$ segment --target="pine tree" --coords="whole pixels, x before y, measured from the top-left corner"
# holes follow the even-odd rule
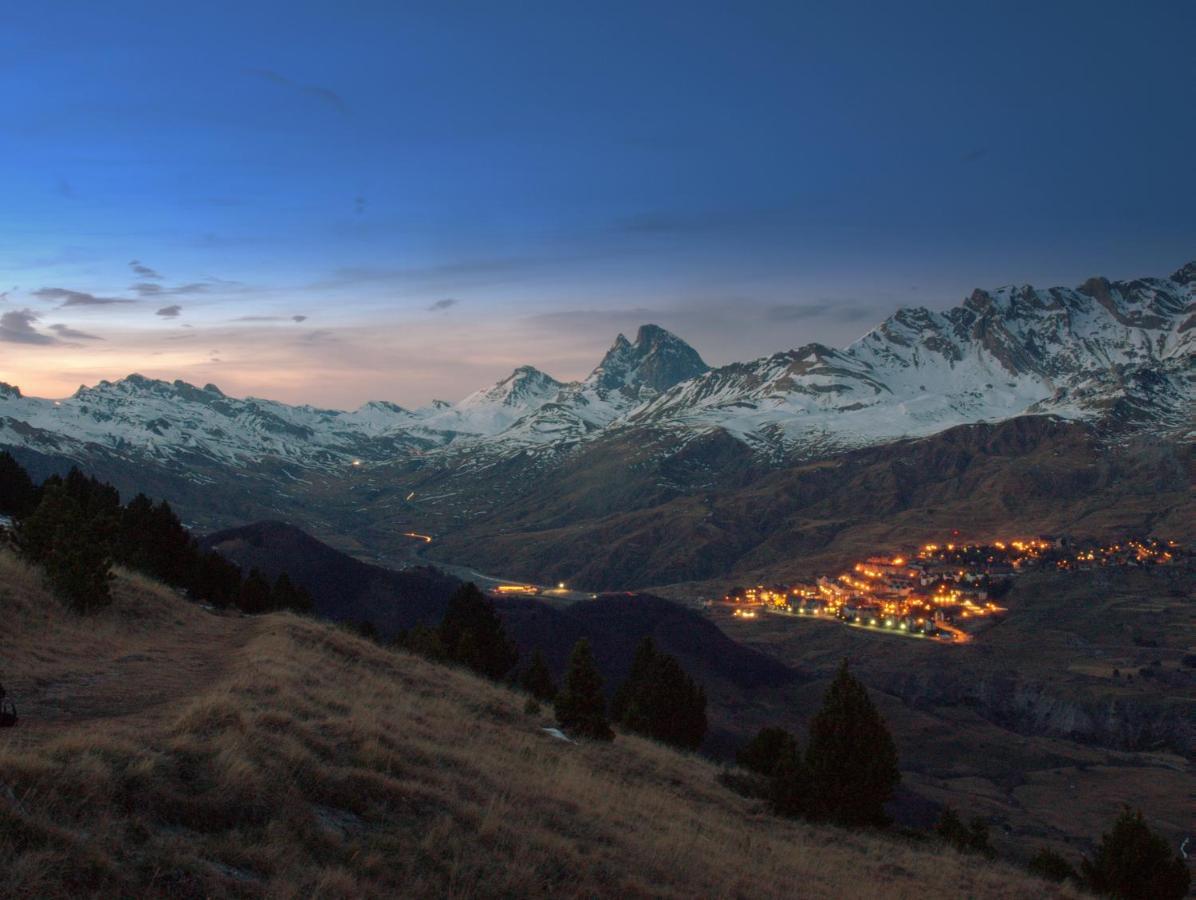
[[[978,853],[990,859],[995,858],[996,853],[990,842],[988,824],[980,817],[973,817],[967,826],[950,805],[944,805],[934,829],[936,834],[956,850],[967,853]]]
[[[887,728],[863,685],[850,674],[845,660],[826,694],[821,707],[812,720],[806,758],[811,780],[811,811],[813,815],[845,825],[882,825],[888,822],[883,808],[900,780],[895,746]]]
[[[271,584],[259,570],[254,567],[241,585],[236,605],[244,613],[254,615],[266,613],[271,610]]]
[[[0,514],[19,519],[33,512],[37,504],[37,491],[26,471],[8,451],[0,451]]]
[[[271,592],[271,608],[275,610],[287,610],[303,614],[310,613],[313,608],[314,602],[310,594],[304,589],[294,584],[286,573],[281,572],[275,582]]]
[[[537,700],[545,702],[553,702],[557,692],[547,665],[541,652],[537,649],[533,654],[529,667],[522,674],[520,681],[522,687]]]
[[[155,506],[147,496],[139,494],[121,510],[117,554],[119,561],[125,565],[140,570],[174,586],[186,585],[193,573],[198,551],[194,540],[165,500]]]
[[[576,644],[571,654],[564,684],[555,701],[555,712],[557,721],[561,728],[575,736],[600,740],[613,740],[614,734],[606,719],[602,677],[597,668],[588,639],[582,638]]]
[[[1084,878],[1095,893],[1117,897],[1123,900],[1179,900],[1187,895],[1191,879],[1189,868],[1179,854],[1173,854],[1166,840],[1151,829],[1144,821],[1140,811],[1132,812],[1127,806],[1119,816],[1110,832],[1105,833],[1092,858],[1085,858],[1081,865]]]
[[[439,637],[451,661],[457,662],[490,679],[499,680],[513,668],[518,659],[518,651],[508,637],[492,602],[483,595],[473,583],[464,584],[451,598],[439,629]]]
[[[651,637],[646,635],[638,646],[628,678],[615,693],[612,704],[612,718],[629,730],[671,745],[692,750],[700,745],[707,729],[706,694],[683,669],[674,656],[658,651]]]
[[[42,566],[53,591],[63,602],[78,612],[88,612],[110,603],[110,563],[105,542],[96,532],[95,524],[88,521],[76,500],[58,483],[44,491],[37,509],[20,523],[17,533],[17,544],[23,556]]]

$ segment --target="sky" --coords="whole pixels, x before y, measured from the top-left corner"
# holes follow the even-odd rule
[[[999,2],[551,2],[63,2],[0,6],[0,379],[49,398],[130,373],[218,385],[228,393],[347,408],[375,398],[416,406],[435,398],[455,400],[529,363],[563,380],[584,377],[619,333],[653,321],[679,334],[716,366],[817,342],[844,346],[901,306],[952,307],[978,286],[1076,284],[1090,276],[1166,275],[1196,256],[1196,52],[1196,2]]]

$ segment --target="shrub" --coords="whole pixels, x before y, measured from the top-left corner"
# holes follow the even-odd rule
[[[1048,848],[1041,848],[1030,861],[1027,867],[1030,872],[1046,880],[1060,883],[1069,880],[1079,881],[1079,876],[1074,867],[1060,854]]]
[[[935,833],[947,843],[960,852],[977,853],[991,859],[997,855],[989,840],[989,831],[987,823],[979,817],[973,817],[966,826],[950,806],[944,806],[934,829]]]
[[[540,650],[536,650],[533,654],[529,667],[523,672],[520,678],[520,685],[536,700],[544,702],[553,702],[557,692],[547,665]]]

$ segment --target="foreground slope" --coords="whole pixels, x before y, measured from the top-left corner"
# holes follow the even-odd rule
[[[544,717],[524,714],[521,695],[389,650],[328,626],[286,615],[249,619],[215,616],[142,579],[119,576],[114,607],[90,619],[72,618],[45,594],[35,574],[0,550],[0,609],[11,626],[3,650],[4,682],[21,703],[22,725],[0,736],[0,858],[10,891],[22,895],[255,896],[790,896],[1050,896],[1053,888],[1009,868],[981,863],[932,847],[778,821],[719,786],[713,765],[623,735],[612,745],[566,745],[543,734]]]

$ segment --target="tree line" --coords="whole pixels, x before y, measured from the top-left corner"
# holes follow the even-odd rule
[[[213,551],[204,551],[166,501],[155,503],[141,493],[124,505],[116,488],[72,468],[65,477],[53,475],[37,486],[10,453],[0,450],[0,514],[13,519],[15,543],[20,555],[42,568],[53,592],[69,607],[81,613],[101,608],[111,602],[110,583],[114,564],[142,572],[218,608],[233,607],[251,615],[284,609],[307,613],[312,607],[312,597],[283,573],[272,582],[256,569],[244,576],[240,568]]]
[[[541,653],[536,650],[526,668],[518,668],[519,653],[507,634],[493,603],[472,583],[463,585],[451,598],[439,627],[418,626],[399,635],[398,645],[436,661],[460,665],[494,681],[509,680],[526,691],[533,703],[551,703],[559,726],[571,736],[596,740],[613,740],[613,725],[681,749],[696,750],[707,731],[706,694],[674,657],[658,649],[650,637],[644,637],[637,649],[629,675],[616,691],[608,707],[603,679],[588,640],[580,639],[572,650],[562,684],[559,690]]]

